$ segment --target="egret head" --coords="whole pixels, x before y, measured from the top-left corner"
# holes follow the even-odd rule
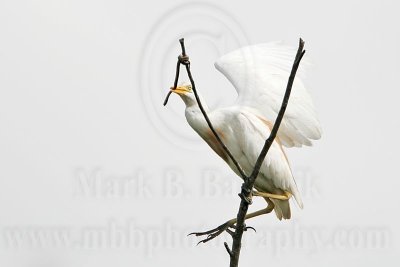
[[[190,107],[198,104],[197,103],[197,102],[194,94],[192,88],[191,84],[187,83],[183,83],[175,88],[171,87],[171,92],[178,94],[182,99],[186,105],[186,107]]]

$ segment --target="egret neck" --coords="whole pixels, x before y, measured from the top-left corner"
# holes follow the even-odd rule
[[[171,89],[171,91],[179,95],[185,104],[186,106],[185,112],[185,116],[190,126],[204,139],[208,139],[206,135],[209,132],[209,128],[197,102],[191,86],[190,84],[179,85],[176,89]],[[209,113],[209,109],[202,97],[199,95],[200,100],[205,111],[205,112]]]
[[[209,127],[200,109],[190,85],[183,85],[171,90],[173,92],[177,94],[181,97],[184,102],[186,106],[185,112],[185,116],[189,124],[199,135],[225,162],[230,163],[228,156],[222,147],[218,142],[216,138]],[[219,133],[219,128],[221,121],[216,117],[214,115],[215,112],[209,112],[209,108],[201,96],[199,95],[200,100],[205,111],[208,115],[213,124],[215,130]]]

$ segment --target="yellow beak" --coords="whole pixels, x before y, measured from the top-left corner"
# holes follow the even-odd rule
[[[171,92],[181,95],[183,95],[187,93],[190,93],[191,91],[190,86],[177,86],[175,90],[173,87],[169,88],[171,89]]]

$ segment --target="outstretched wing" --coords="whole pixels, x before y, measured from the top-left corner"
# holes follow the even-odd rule
[[[278,43],[267,43],[242,48],[225,55],[215,62],[215,66],[234,86],[238,93],[236,105],[252,108],[253,112],[261,116],[270,121],[274,122],[281,106],[291,68],[296,54],[296,50]],[[318,140],[321,136],[321,128],[311,98],[299,77],[296,77],[287,109],[279,130],[278,136],[283,145],[289,147],[307,145],[312,145],[311,140]],[[301,65],[298,71],[301,72]]]

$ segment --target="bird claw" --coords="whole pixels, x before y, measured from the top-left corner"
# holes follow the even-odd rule
[[[188,236],[192,235],[199,236],[208,236],[204,239],[199,241],[197,244],[198,245],[201,243],[205,243],[215,238],[224,232],[226,232],[232,236],[233,237],[234,236],[237,226],[235,225],[236,221],[235,219],[232,219],[217,227],[208,231],[202,232],[195,232],[188,234]],[[255,228],[250,226],[246,226],[246,224],[243,225],[243,230],[246,231],[249,229],[251,229],[256,232]],[[232,229],[235,230],[235,231],[230,230]]]
[[[198,236],[202,236],[207,235],[207,238],[204,239],[198,242],[197,245],[198,245],[201,243],[205,243],[215,238],[225,231],[232,235],[233,232],[228,228],[234,228],[234,222],[229,221],[215,228],[208,231],[202,232],[195,232],[188,234],[188,236],[193,235]]]
[[[254,230],[252,231],[256,232],[256,229],[255,228],[251,226],[247,226],[245,223],[243,226],[243,230],[246,231],[249,229]],[[236,230],[237,229],[236,225],[232,225],[232,226],[229,227]],[[228,232],[228,230],[230,231],[229,229],[225,230]]]
[[[245,226],[244,229],[244,231],[246,231],[250,229],[254,231],[255,232],[257,232],[255,228],[250,226]]]

